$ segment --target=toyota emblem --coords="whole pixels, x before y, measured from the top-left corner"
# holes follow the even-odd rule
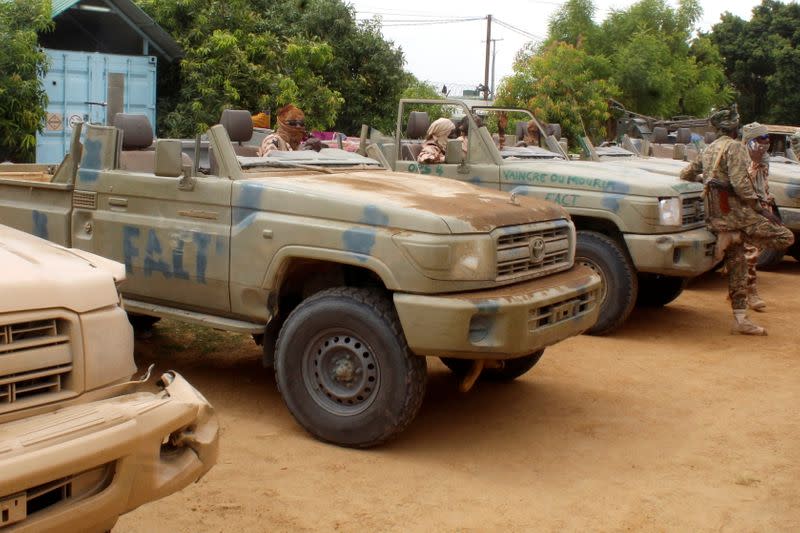
[[[530,240],[529,244],[530,254],[530,261],[533,263],[537,263],[541,262],[544,258],[545,252],[545,240],[541,237],[535,237]]]

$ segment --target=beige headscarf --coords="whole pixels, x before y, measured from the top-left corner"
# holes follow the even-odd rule
[[[455,128],[455,126],[451,120],[446,118],[439,118],[430,125],[426,133],[426,141],[432,140],[443,150],[445,150],[447,145],[447,141],[450,134]]]
[[[767,127],[757,122],[747,124],[742,127],[742,137],[744,142],[746,143],[751,140],[766,134],[768,133]]]
[[[304,121],[304,112],[292,104],[288,104],[278,110],[277,117],[278,128],[276,133],[291,146],[293,150],[297,150],[305,135],[306,131],[304,126],[295,125],[295,126],[287,124],[288,121]]]

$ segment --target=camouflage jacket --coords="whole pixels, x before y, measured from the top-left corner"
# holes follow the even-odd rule
[[[422,163],[430,164],[433,163],[443,163],[445,160],[445,151],[433,140],[428,140],[423,145],[421,151],[417,157],[417,162]]]
[[[713,231],[731,231],[743,228],[760,221],[763,217],[754,210],[753,206],[758,197],[748,173],[750,158],[744,145],[726,136],[721,136],[708,146],[697,159],[681,171],[680,178],[687,181],[702,182],[706,185],[705,193],[707,222]],[[713,177],[718,185],[713,185],[709,182]]]
[[[268,156],[271,151],[292,151],[292,147],[281,137],[277,133],[273,133],[266,136],[263,140],[258,151],[258,156],[263,157]]]

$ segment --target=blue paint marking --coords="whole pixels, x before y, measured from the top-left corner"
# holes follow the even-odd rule
[[[130,276],[133,272],[132,266],[134,258],[139,256],[139,251],[134,242],[134,239],[138,239],[140,235],[140,231],[138,227],[123,226],[123,251],[126,274]]]
[[[247,208],[234,207],[232,214],[233,222],[234,226],[244,225],[242,229],[249,227],[255,220],[255,216],[259,211],[253,209]]]
[[[482,182],[482,180],[480,176],[473,176],[467,181],[470,183],[476,185],[480,185]]]
[[[154,230],[150,229],[148,233],[144,262],[144,275],[149,278],[155,272],[160,272],[168,279],[172,277],[170,266],[162,257],[162,248]]]
[[[786,194],[789,198],[793,199],[797,199],[800,198],[800,186],[794,185],[787,185],[786,189]]]
[[[603,207],[612,211],[618,212],[620,207],[620,202],[624,197],[624,195],[618,194],[607,194],[603,196],[601,203]]]
[[[202,284],[206,283],[205,275],[206,275],[208,252],[211,238],[210,235],[202,233],[194,233],[193,238],[194,242],[197,247],[197,256],[196,260],[197,276],[197,281]]]
[[[33,231],[34,235],[43,239],[48,239],[48,228],[47,226],[48,222],[47,215],[39,211],[34,210],[32,211],[33,227]]]
[[[234,202],[234,206],[258,210],[261,206],[261,196],[264,190],[264,187],[257,183],[243,183],[239,195],[238,201]]]
[[[101,159],[103,144],[101,140],[97,139],[87,139],[84,143],[84,151],[80,166],[78,173],[78,180],[85,182],[96,182],[98,175],[98,170],[101,170]]]
[[[189,279],[189,273],[184,270],[183,266],[184,246],[185,244],[183,240],[179,240],[177,247],[172,251],[172,273],[177,278],[187,280]]]
[[[479,312],[483,314],[497,314],[500,309],[500,305],[498,302],[491,300],[477,302],[476,306]]]
[[[375,243],[376,239],[377,230],[370,228],[355,227],[348,230],[343,233],[343,244],[347,250],[359,255],[359,261],[366,261],[365,255],[370,255]],[[367,225],[374,226],[387,226],[389,222],[388,216],[376,206],[369,205],[364,208],[364,212],[360,222]]]

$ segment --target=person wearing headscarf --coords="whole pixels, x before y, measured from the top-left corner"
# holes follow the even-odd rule
[[[268,156],[271,151],[291,151],[298,150],[306,134],[304,116],[303,111],[291,104],[287,104],[279,109],[277,115],[277,130],[264,138],[258,152],[259,157]],[[307,147],[318,151],[317,146],[321,147],[319,140],[314,138],[317,142],[307,142]]]
[[[760,248],[787,249],[794,241],[794,236],[771,211],[763,207],[749,176],[750,157],[744,144],[735,140],[738,133],[739,118],[736,107],[715,112],[710,118],[710,122],[719,132],[718,138],[705,149],[696,160],[681,171],[681,180],[704,182],[705,188],[706,216],[709,229],[717,235],[716,257],[723,253],[728,274],[728,290],[734,317],[731,333],[749,335],[766,335],[766,329],[751,322],[748,318],[747,264],[744,253],[745,242]]]
[[[429,164],[442,163],[445,161],[445,157],[447,142],[448,138],[455,128],[455,126],[451,120],[447,118],[439,118],[430,125],[426,133],[425,141],[417,158],[417,162]]]
[[[759,202],[764,209],[771,210],[768,178],[769,168],[769,159],[768,152],[770,145],[770,140],[766,126],[754,122],[743,126],[742,131],[742,140],[746,147],[750,158],[750,163],[748,167],[748,175]],[[759,295],[757,289],[757,264],[760,251],[758,247],[745,241],[744,252],[748,267],[747,280],[747,302],[749,308],[760,312],[765,310],[766,304]]]

